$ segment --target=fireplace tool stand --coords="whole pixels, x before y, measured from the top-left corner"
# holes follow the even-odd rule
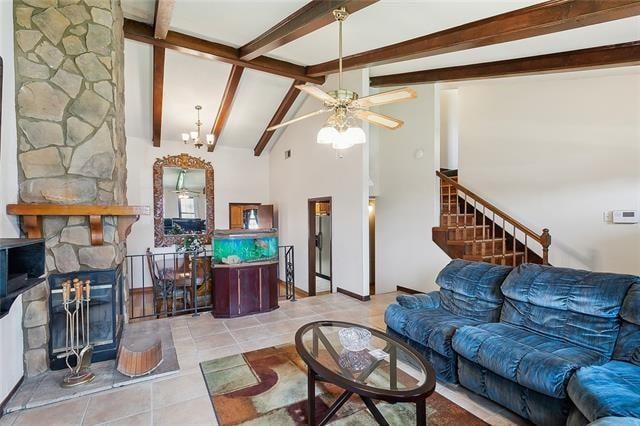
[[[62,285],[63,305],[66,315],[66,351],[58,357],[64,357],[69,371],[63,379],[62,387],[71,387],[91,382],[96,378],[90,370],[93,348],[89,339],[89,313],[90,291],[90,279],[84,283],[77,278],[72,281],[67,280]],[[76,361],[75,366],[71,366],[70,357],[75,357]],[[73,298],[70,296],[73,290]]]

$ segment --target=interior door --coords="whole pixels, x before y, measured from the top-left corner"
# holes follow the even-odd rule
[[[331,241],[332,237],[331,232],[331,216],[327,214],[316,215],[316,287],[316,291],[331,291]]]

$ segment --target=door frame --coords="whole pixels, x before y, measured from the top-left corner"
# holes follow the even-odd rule
[[[316,230],[315,216],[316,204],[319,202],[328,202],[331,209],[331,241],[329,249],[331,258],[330,267],[330,274],[331,278],[330,283],[330,290],[332,293],[333,287],[333,252],[332,248],[333,244],[333,209],[332,196],[325,197],[309,198],[308,201],[308,296],[316,296],[316,259],[315,255],[316,241],[315,242]]]

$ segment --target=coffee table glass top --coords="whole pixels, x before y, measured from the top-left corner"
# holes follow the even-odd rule
[[[433,372],[432,368],[417,356],[416,352],[380,331],[355,324],[337,321],[320,321],[304,325],[296,334],[296,345],[302,358],[313,367],[316,372],[328,379],[341,379],[350,384],[383,392],[400,393],[425,390],[434,379],[426,380]],[[348,351],[341,343],[338,331],[351,327],[359,327],[370,331],[372,336],[366,349],[359,351]]]

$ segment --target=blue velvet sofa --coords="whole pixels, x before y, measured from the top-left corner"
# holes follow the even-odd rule
[[[440,380],[455,382],[504,406],[537,424],[551,425],[565,424],[571,410],[570,423],[585,424],[592,421],[606,422],[637,416],[640,377],[634,360],[640,355],[640,278],[628,275],[599,273],[528,264],[512,268],[454,260],[439,274],[437,281],[440,291],[422,295],[398,297],[398,304],[391,304],[384,315],[389,333],[400,337],[421,351],[433,363]]]
[[[498,321],[503,301],[500,286],[513,268],[486,263],[454,260],[441,271],[436,280],[441,290],[425,294],[397,296],[398,304],[391,304],[384,313],[388,333],[400,338],[418,350],[431,362],[439,379],[451,383],[457,383],[457,358],[451,346],[451,340],[454,334],[460,327]]]

